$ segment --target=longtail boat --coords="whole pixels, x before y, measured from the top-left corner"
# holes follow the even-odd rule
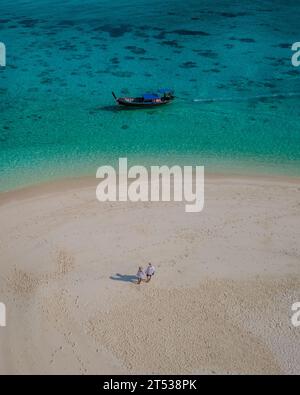
[[[175,98],[173,90],[168,89],[161,89],[154,93],[145,93],[138,97],[117,97],[113,91],[112,94],[117,104],[122,106],[131,107],[142,108],[155,107],[168,104],[172,102]]]

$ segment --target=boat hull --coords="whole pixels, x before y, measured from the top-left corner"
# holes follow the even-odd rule
[[[172,100],[168,100],[159,102],[148,102],[150,103],[144,102],[131,102],[126,100],[120,99],[118,99],[117,102],[120,106],[136,108],[144,108],[157,107],[169,104],[173,101]]]

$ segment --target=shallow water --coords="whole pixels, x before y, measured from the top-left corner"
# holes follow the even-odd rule
[[[117,1],[69,1],[15,1],[1,0],[0,41],[5,43],[7,48],[7,68],[0,68],[0,191],[59,177],[94,174],[100,164],[115,164],[119,156],[127,156],[130,164],[203,164],[208,171],[300,175],[300,69],[291,65],[291,44],[300,40],[299,20],[300,2],[278,0],[210,1],[189,0]],[[116,110],[111,94],[112,90],[121,95],[134,94],[155,89],[163,86],[174,88],[178,97],[175,103],[165,108],[133,111]]]

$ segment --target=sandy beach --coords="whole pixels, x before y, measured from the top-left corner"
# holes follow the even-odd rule
[[[84,179],[63,181],[0,194],[0,299],[7,307],[7,326],[0,329],[0,374],[28,373],[71,374],[139,374],[217,373],[300,374],[300,329],[291,325],[292,304],[300,300],[300,179],[210,175],[205,180],[205,207],[202,213],[185,213],[182,203],[99,203],[95,197],[96,180]],[[133,281],[139,265],[146,266],[150,260],[158,270],[150,283],[137,286]]]

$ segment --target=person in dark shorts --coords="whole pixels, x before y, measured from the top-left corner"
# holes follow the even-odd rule
[[[147,278],[147,280],[145,281],[149,282],[154,274],[155,274],[155,267],[150,263],[149,262],[148,266],[145,271]]]

